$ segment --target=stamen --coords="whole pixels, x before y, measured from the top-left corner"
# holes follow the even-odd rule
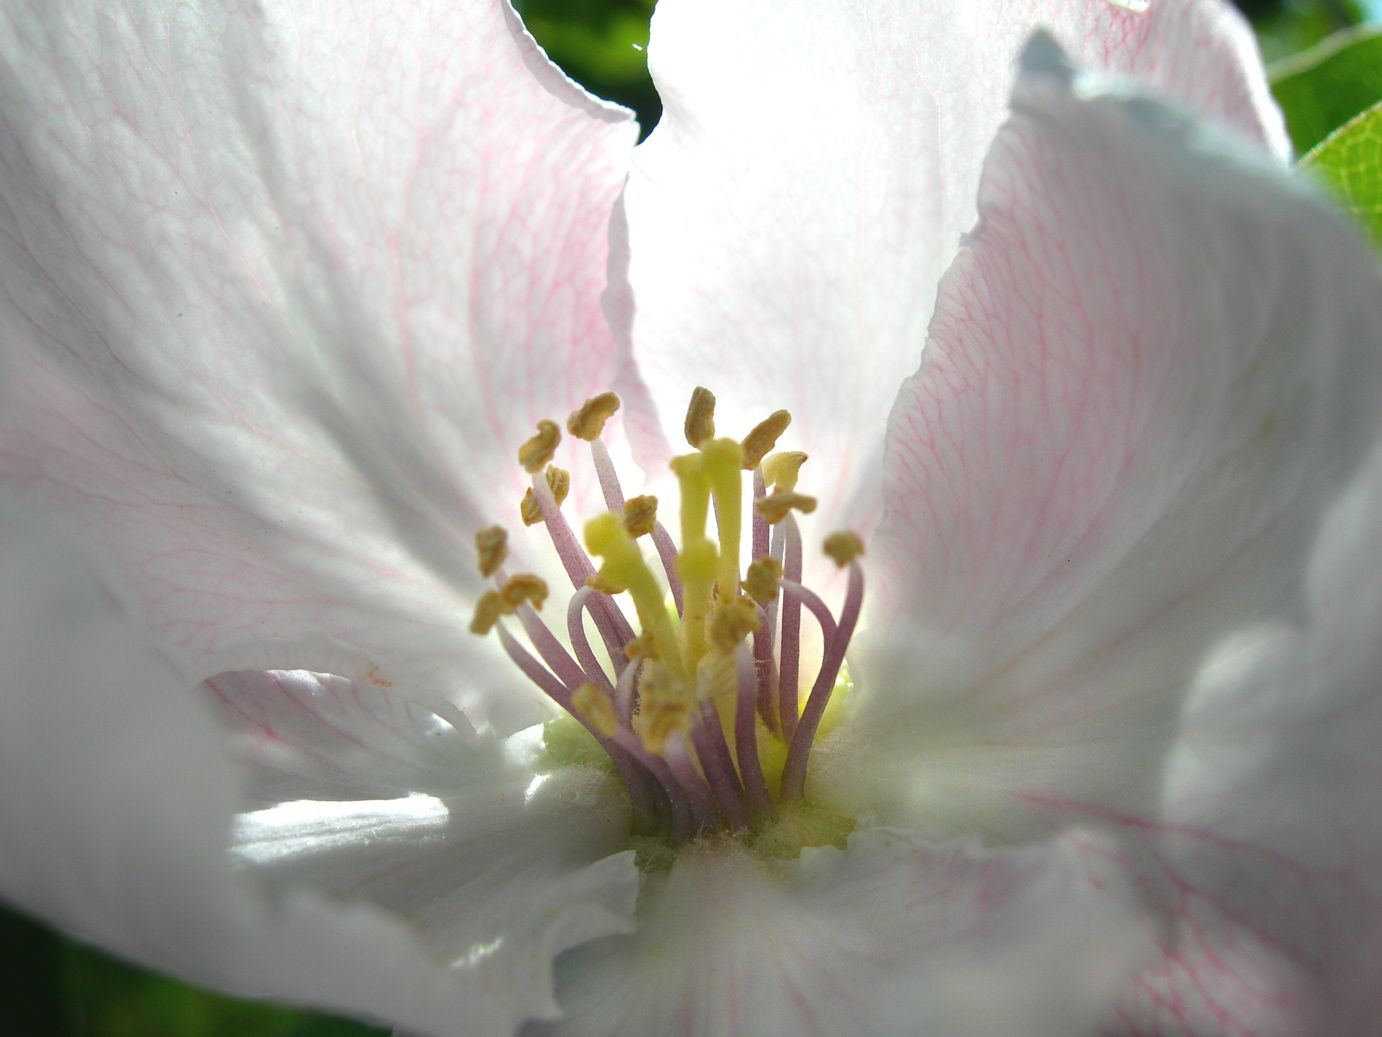
[[[843,568],[856,558],[864,554],[864,546],[861,538],[852,531],[838,531],[827,536],[823,544],[823,552],[833,560],[839,568]]]
[[[806,514],[813,512],[818,504],[815,498],[789,490],[785,490],[779,487],[770,495],[755,502],[755,509],[770,526],[782,521],[792,509]]]
[[[545,474],[548,485],[552,492],[556,504],[559,508],[568,496],[570,485],[570,477],[569,472],[549,463],[545,470]]]
[[[655,527],[658,501],[657,496],[643,495],[629,499],[624,503],[622,508],[624,528],[635,539],[652,533]]]
[[[781,794],[784,801],[788,802],[801,798],[804,788],[808,755],[832,691],[859,616],[864,588],[863,572],[857,562],[850,561],[848,587],[837,630],[827,641],[821,667],[799,724],[792,739],[782,777]]]
[[[548,594],[548,588],[544,580],[532,574],[518,574],[509,578],[500,591],[500,597],[510,610],[515,610],[525,602],[531,603],[534,609],[540,610]]]
[[[753,471],[753,498],[756,506],[751,510],[751,558],[758,558],[768,555],[770,550],[769,535],[769,527],[757,510],[756,505],[766,494],[766,488],[761,467]]]
[[[607,686],[609,681],[593,652],[587,637],[583,621],[583,610],[590,606],[594,591],[588,587],[575,592],[568,604],[567,619],[569,637],[578,662],[589,681]]]
[[[572,435],[585,441],[593,441],[599,437],[606,422],[620,408],[620,399],[614,392],[608,391],[588,399],[578,410],[569,415],[567,422],[567,430]]]
[[[626,500],[600,432],[621,404],[612,392],[593,397],[567,418],[567,431],[587,442],[609,511],[585,524],[582,548],[560,508],[570,489],[570,474],[552,464],[561,432],[547,420],[519,451],[519,460],[534,478],[520,508],[526,525],[543,523],[576,591],[567,605],[568,649],[536,614],[548,596],[547,584],[531,573],[506,574],[507,536],[499,525],[478,532],[475,539],[479,570],[499,586],[480,597],[470,628],[480,635],[496,629],[505,651],[522,671],[598,741],[628,788],[636,831],[663,832],[679,843],[701,833],[766,824],[775,816],[769,776],[785,803],[802,796],[808,755],[858,618],[864,586],[857,560],[865,548],[856,533],[833,533],[822,545],[827,555],[849,570],[849,586],[838,626],[820,597],[801,586],[802,542],[793,511],[814,511],[816,500],[795,491],[805,453],[770,452],[792,419],[778,410],[740,441],[715,437],[713,393],[698,387],[689,405],[684,432],[695,451],[670,462],[680,487],[681,551],[657,518],[658,499],[647,494]],[[821,628],[824,657],[803,711],[798,711],[802,606],[811,609]],[[636,539],[650,535],[664,568],[681,623],[669,613],[663,588],[645,562]],[[754,502],[749,564],[740,575],[744,470],[751,471]],[[765,776],[758,739],[767,733],[787,745],[782,775]],[[628,592],[643,630],[637,637],[612,595]],[[596,657],[587,633],[588,613],[609,652],[609,664]],[[519,646],[502,617],[516,615],[534,651]],[[733,708],[733,739],[721,719],[721,709]],[[715,507],[716,541],[707,533],[711,503]]]
[[[713,438],[715,434],[714,415],[715,395],[706,388],[698,386],[693,391],[689,404],[684,424],[684,434],[688,444],[697,449],[705,440]]]
[[[761,464],[763,476],[767,483],[784,490],[795,490],[800,468],[808,458],[807,454],[797,451],[789,451],[769,455]]]
[[[524,525],[529,527],[542,522],[543,518],[539,502],[531,487],[526,490],[520,504],[520,513]]]
[[[556,507],[560,508],[568,496],[570,484],[570,477],[567,471],[550,464],[545,469],[544,476]],[[539,500],[532,487],[528,487],[520,504],[520,512],[525,526],[532,526],[545,520]]]
[[[498,592],[494,590],[487,590],[477,602],[469,628],[470,632],[477,635],[487,635],[506,611],[506,607]]]
[[[776,600],[779,592],[779,584],[783,574],[782,566],[777,560],[765,555],[754,559],[747,568],[743,586],[746,593],[756,602],[765,607]]]
[[[706,781],[696,769],[692,761],[686,737],[676,733],[667,740],[663,754],[668,766],[687,795],[696,831],[700,833],[713,831],[716,827],[717,808],[712,792]]]
[[[540,508],[550,538],[574,588],[579,590],[595,572],[594,566],[581,548],[554,499],[547,481],[535,475],[532,487]],[[592,610],[592,615],[609,652],[614,655],[634,636],[627,620],[614,602],[608,598],[601,598]]]
[[[735,652],[737,694],[735,724],[736,755],[749,809],[755,821],[761,822],[770,818],[773,813],[771,801],[758,756],[755,717],[756,680],[754,662],[745,646],[740,645]]]
[[[790,743],[795,733],[799,713],[798,693],[800,643],[800,600],[784,595],[781,606],[782,621],[780,655],[779,708],[779,723],[785,739]],[[786,579],[799,583],[802,573],[802,547],[800,535],[794,519],[789,515],[783,524],[785,539],[784,575]]]
[[[496,525],[479,531],[475,535],[475,544],[477,552],[479,569],[482,576],[488,578],[503,565],[507,557],[507,532],[501,527]]]
[[[747,828],[749,819],[744,803],[744,791],[734,766],[714,702],[702,702],[700,715],[693,721],[690,733],[692,742],[719,811],[731,829]]]
[[[619,722],[615,710],[606,693],[600,688],[590,683],[582,683],[572,695],[572,706],[594,734],[603,738],[612,738],[619,730]]]
[[[544,419],[537,422],[537,434],[525,442],[519,449],[518,459],[524,470],[530,474],[535,474],[551,461],[561,438],[560,430],[554,422]]]
[[[778,410],[761,422],[742,440],[743,458],[743,469],[751,471],[758,468],[763,459],[774,447],[778,439],[792,421],[790,413],[785,410]]]
[[[716,608],[710,624],[710,639],[713,645],[722,651],[731,652],[751,634],[758,630],[760,622],[757,610],[750,599],[746,597],[739,597],[732,601],[722,603]]]

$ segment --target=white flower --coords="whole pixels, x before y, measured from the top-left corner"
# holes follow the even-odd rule
[[[5,358],[0,467],[8,484],[0,565],[0,894],[119,952],[220,988],[360,1012],[428,1033],[596,1033],[1375,1033],[1382,918],[1379,703],[1382,296],[1374,263],[1351,233],[1281,167],[1287,147],[1245,27],[1213,0],[901,3],[663,0],[649,53],[667,114],[637,153],[628,116],[586,97],[546,63],[503,0],[105,5],[15,0],[0,15],[0,264]],[[846,524],[867,534],[870,592],[850,700],[811,756],[807,800],[856,826],[844,849],[808,834],[801,855],[774,859],[736,835],[679,846],[669,868],[638,867],[626,799],[602,769],[552,764],[520,731],[552,712],[498,649],[464,630],[485,585],[473,568],[472,535],[497,520],[514,527],[524,483],[512,456],[533,426],[610,387],[624,397],[613,452],[660,473],[692,386],[718,392],[717,424],[736,435],[784,405],[820,506],[812,538]],[[154,654],[105,596],[53,508],[73,524]],[[598,511],[595,481],[567,442],[574,515]],[[1041,24],[1079,64],[1125,85],[1077,80],[1050,36],[1022,43]],[[515,556],[553,569],[537,537],[515,538]]]

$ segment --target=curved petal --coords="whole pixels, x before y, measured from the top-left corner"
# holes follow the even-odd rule
[[[512,457],[537,417],[558,416],[613,380],[613,344],[599,308],[609,214],[635,133],[628,114],[589,98],[545,61],[505,0],[417,0],[394,4],[162,2],[112,8],[37,1],[8,5],[0,19],[2,314],[10,372],[3,429],[5,471],[39,485],[87,522],[126,601],[192,680],[235,666],[283,662],[268,645],[298,644],[293,663],[323,662],[317,641],[348,648],[391,675],[451,692],[478,721],[511,728],[535,718],[523,695],[497,696],[461,627],[477,585],[469,537],[481,526],[514,519],[522,485]]]
[[[575,825],[550,825],[552,810],[543,811],[526,865],[552,879],[542,904],[552,911],[511,936],[530,941],[533,961],[482,955],[451,969],[431,956],[429,940],[382,895],[333,896],[322,886],[278,885],[268,897],[254,870],[234,872],[226,850],[239,777],[209,712],[153,650],[147,647],[101,588],[80,547],[46,516],[0,500],[0,653],[6,662],[0,687],[0,896],[79,936],[136,961],[230,993],[292,1001],[405,1024],[436,1035],[508,1037],[531,1010],[551,1004],[551,956],[588,934],[625,929],[637,878],[626,856],[593,868],[575,859],[602,830],[596,821],[568,847],[559,842]],[[503,884],[490,881],[472,915],[523,910],[499,895]],[[464,874],[449,876],[453,896],[464,890]],[[437,894],[436,911],[444,904],[435,883],[416,895]],[[468,875],[472,884],[497,877]]]
[[[703,383],[719,395],[722,428],[737,436],[780,406],[797,418],[784,442],[815,457],[803,474],[803,487],[821,497],[821,526],[857,525],[867,534],[878,514],[878,472],[887,412],[899,383],[916,368],[939,278],[975,219],[975,195],[984,156],[1003,117],[1016,51],[1035,26],[1048,25],[1086,64],[1129,77],[1282,152],[1285,139],[1246,24],[1220,0],[1159,0],[1141,13],[1101,0],[1060,3],[1032,0],[790,4],[782,0],[664,0],[653,19],[650,65],[664,103],[662,122],[638,149],[626,194],[630,260],[627,287],[614,286],[616,328],[631,319],[632,351],[659,411],[668,442],[680,448],[679,426],[692,386]],[[666,446],[644,436],[643,459],[653,467]]]
[[[1031,821],[1025,796],[1092,802],[1142,818],[1154,817],[1157,782],[1182,699],[1212,646],[1241,629],[1299,616],[1305,558],[1326,508],[1377,434],[1382,394],[1382,301],[1375,262],[1353,233],[1308,190],[1144,99],[1080,95],[1049,39],[1029,48],[1013,110],[985,173],[981,228],[947,277],[923,368],[903,389],[891,419],[888,516],[873,558],[900,612],[894,658],[873,669],[857,736],[874,762],[893,759],[927,774],[880,778],[877,792],[916,824],[976,823],[1012,834]],[[962,822],[951,804],[963,802],[971,817]]]
[[[569,1017],[549,1031],[555,1037],[676,1034],[769,1037],[776,1035],[1010,1034],[1085,1033],[1148,949],[1132,919],[1098,889],[1081,862],[1075,839],[1010,851],[985,851],[973,840],[934,847],[898,831],[872,830],[851,835],[847,849],[808,849],[796,861],[768,865],[730,844],[704,843],[682,851],[670,871],[648,880],[636,935],[575,952],[564,963],[560,997]]]
[[[1181,712],[1182,731],[1167,762],[1159,823],[1140,834],[1151,850],[1147,879],[1176,912],[1177,925],[1163,962],[1144,976],[1122,1010],[1122,1034],[1164,1033],[1174,1022],[1195,1035],[1377,1032],[1382,1026],[1376,979],[1382,972],[1382,820],[1375,809],[1382,792],[1376,749],[1382,726],[1382,573],[1377,547],[1382,540],[1382,451],[1376,451],[1366,471],[1333,508],[1318,538],[1308,574],[1305,621],[1253,630],[1221,645],[1203,669]]]
[[[508,1011],[511,1029],[528,1018],[553,1019],[560,1014],[553,996],[552,960],[561,952],[591,939],[630,931],[639,880],[627,842],[627,804],[610,778],[577,768],[540,776],[503,753],[501,743],[458,727],[380,688],[317,673],[248,671],[221,675],[206,683],[232,736],[235,758],[247,765],[247,810],[237,815],[231,852],[259,885],[282,896],[306,889],[340,902],[373,904],[406,921],[436,966],[481,987]]]

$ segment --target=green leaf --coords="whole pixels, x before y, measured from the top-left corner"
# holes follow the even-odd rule
[[[1310,49],[1276,64],[1270,71],[1273,92],[1285,115],[1289,133],[1297,152],[1303,154],[1318,144],[1330,133],[1364,110],[1382,100],[1382,27],[1366,26],[1337,33]]]
[[[1375,243],[1382,247],[1382,102],[1357,116],[1333,133],[1300,160],[1300,167],[1316,176],[1346,211],[1350,212],[1370,233]]]

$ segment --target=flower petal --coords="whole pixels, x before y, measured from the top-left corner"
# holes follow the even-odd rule
[[[676,1034],[769,1037],[776,1035],[1010,1034],[1085,1033],[1147,948],[1127,916],[1091,882],[1073,840],[1009,851],[984,851],[975,840],[932,846],[899,831],[873,830],[851,835],[847,849],[809,849],[793,862],[766,864],[731,844],[702,843],[683,850],[669,872],[648,879],[636,935],[575,952],[562,965],[561,999],[569,1018],[549,1031],[555,1037]]]
[[[324,659],[308,642],[344,645],[395,676],[450,689],[479,722],[511,728],[534,719],[530,696],[496,696],[460,627],[478,586],[469,536],[495,520],[512,521],[522,489],[513,454],[538,417],[558,416],[613,380],[613,344],[600,311],[608,219],[635,131],[625,112],[601,105],[561,76],[524,33],[506,0],[421,0],[389,5],[156,3],[114,8],[39,0],[8,6],[0,21],[0,109],[3,113],[3,319],[11,394],[3,420],[4,470],[39,485],[87,522],[123,595],[191,680],[248,663],[282,663],[268,645],[297,645],[294,665]],[[409,661],[424,655],[436,661],[428,672]]]
[[[959,829],[1018,839],[1070,824],[1096,824],[1117,835],[1132,875],[1165,920],[1162,964],[1142,977],[1113,1032],[1184,1034],[1370,1032],[1376,1028],[1376,966],[1382,958],[1381,835],[1376,818],[1372,749],[1382,731],[1376,684],[1382,591],[1376,563],[1382,294],[1375,262],[1353,234],[1309,192],[1143,99],[1079,95],[1049,40],[1029,48],[1009,122],[986,169],[980,230],[947,276],[922,371],[905,386],[893,415],[890,510],[879,552],[900,568],[892,592],[905,609],[890,650],[859,669],[868,687],[849,737],[819,754],[816,787],[849,801],[862,795],[887,818],[915,821],[933,835]],[[849,787],[849,761],[869,760],[868,792]]]
[[[1299,614],[1303,565],[1325,507],[1352,474],[1378,429],[1382,310],[1376,265],[1353,233],[1302,185],[1205,136],[1152,101],[1072,93],[1069,71],[1049,40],[1029,48],[1010,121],[994,148],[981,194],[982,226],[946,279],[924,366],[903,388],[891,420],[888,517],[874,557],[900,615],[898,669],[876,671],[865,727],[915,759],[920,745],[984,747],[979,784],[1012,806],[1015,790],[1055,789],[1144,816],[1182,697],[1211,647],[1242,628]]]
[[[79,545],[48,517],[6,501],[0,502],[0,645],[5,663],[0,695],[0,897],[74,934],[142,964],[233,994],[274,998],[409,1024],[428,1033],[508,1036],[518,1020],[511,990],[487,991],[477,971],[443,969],[430,959],[407,923],[366,903],[345,904],[301,888],[271,902],[231,866],[226,847],[238,778],[209,712],[128,624],[99,584]],[[526,998],[551,997],[548,991],[522,991]]]
[[[1155,1034],[1175,1024],[1196,1035],[1323,1033],[1376,1033],[1382,1026],[1376,979],[1382,967],[1382,821],[1375,810],[1382,793],[1377,751],[1382,715],[1378,675],[1382,668],[1382,571],[1376,546],[1382,541],[1382,451],[1376,451],[1366,471],[1332,509],[1313,553],[1307,587],[1308,621],[1254,631],[1220,646],[1200,675],[1182,711],[1182,732],[1170,754],[1162,791],[1160,824],[1140,832],[1151,849],[1147,881],[1159,885],[1177,920],[1162,963],[1141,978],[1136,994],[1123,1007],[1121,1033]]]
[[[830,0],[805,6],[772,0],[663,0],[653,20],[650,65],[664,103],[662,122],[637,152],[626,195],[630,261],[627,286],[613,285],[615,328],[626,331],[670,444],[681,447],[679,427],[692,386],[703,383],[719,395],[720,428],[737,437],[780,406],[796,415],[784,443],[812,454],[802,485],[821,498],[820,528],[857,524],[867,533],[877,517],[879,453],[896,386],[916,368],[939,277],[975,220],[975,194],[984,155],[1003,117],[1014,52],[1034,27],[1046,23],[1088,63],[1167,93],[1179,103],[1281,150],[1286,139],[1266,88],[1250,32],[1239,16],[1219,0],[1160,0],[1141,13],[1101,0],[1061,3],[1003,0],[866,4]],[[643,459],[653,468],[667,446],[644,436]]]
[[[373,904],[406,921],[438,967],[478,985],[507,1008],[513,1028],[526,1018],[553,1019],[560,1013],[553,997],[552,961],[558,953],[585,941],[631,930],[639,877],[627,844],[627,804],[611,779],[577,767],[539,777],[502,753],[500,742],[457,727],[383,689],[317,673],[248,671],[218,676],[207,683],[233,736],[235,755],[249,771],[248,810],[237,816],[232,851],[254,880],[280,894],[307,888],[337,901]]]

